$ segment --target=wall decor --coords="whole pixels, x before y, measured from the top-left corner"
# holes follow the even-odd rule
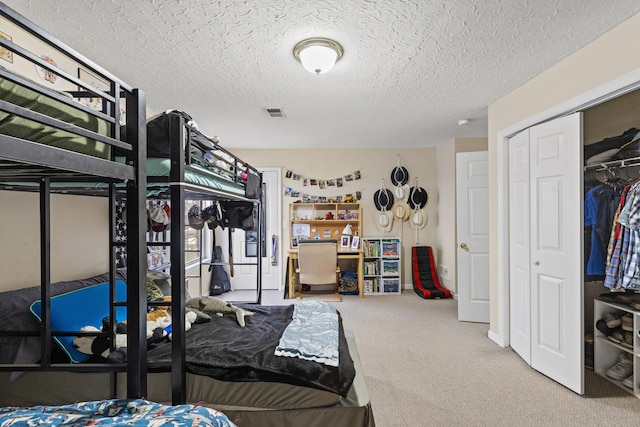
[[[36,64],[34,64],[37,73],[44,81],[55,85],[59,83],[60,79],[56,74],[49,70]],[[40,58],[52,65],[57,67],[57,63],[55,61],[52,56],[45,54],[41,54]]]
[[[331,178],[319,179],[306,177],[291,170],[287,169],[285,173],[285,178],[297,181],[302,181],[304,187],[308,185],[313,186],[318,185],[322,189],[335,186],[342,187],[346,181],[347,182],[361,179],[361,171],[359,170],[353,172],[336,178]]]
[[[0,59],[2,59],[10,63],[13,63],[13,52],[8,49],[4,47],[0,47]],[[0,37],[5,39],[9,41],[13,40],[11,36],[7,35],[6,33],[0,32]]]
[[[100,91],[109,91],[109,86],[107,82],[94,74],[82,68],[78,68],[77,75],[78,78],[93,88]],[[102,98],[95,96],[88,96],[86,97],[78,98],[79,103],[97,111],[103,111]],[[87,92],[85,88],[79,87],[77,91],[83,92]]]

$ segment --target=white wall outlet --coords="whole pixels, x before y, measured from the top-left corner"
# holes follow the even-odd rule
[[[441,278],[448,280],[449,278],[449,271],[448,267],[444,266],[445,265],[441,265],[439,266],[440,270],[440,274]]]

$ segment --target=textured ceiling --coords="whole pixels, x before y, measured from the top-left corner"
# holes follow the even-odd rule
[[[189,112],[207,135],[219,135],[224,146],[231,148],[410,147],[436,146],[455,137],[487,136],[487,109],[488,105],[639,11],[638,0],[271,0],[4,0],[5,3],[100,65],[147,93],[148,107],[157,112],[172,108]],[[329,73],[318,76],[305,71],[292,55],[292,48],[299,40],[316,36],[334,38],[344,46],[344,56]],[[270,118],[265,108],[283,108],[286,118]],[[471,119],[469,125],[457,126],[458,119]]]

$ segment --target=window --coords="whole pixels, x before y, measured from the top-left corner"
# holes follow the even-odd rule
[[[202,258],[206,259],[210,257],[211,248],[210,250],[211,233],[206,225],[202,230],[196,230],[188,225],[188,210],[194,205],[200,205],[201,210],[212,204],[211,201],[190,200],[186,202],[185,211],[185,217],[184,221],[185,227],[185,261],[187,265],[200,261],[200,253],[202,250]]]

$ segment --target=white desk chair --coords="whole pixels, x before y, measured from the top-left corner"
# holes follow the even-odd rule
[[[312,287],[333,285],[335,295],[335,299],[330,301],[341,302],[341,297],[338,291],[338,285],[340,270],[337,264],[337,241],[328,241],[317,240],[306,242],[300,242],[298,246],[298,267],[295,272],[299,275],[298,284],[298,298],[302,297],[303,284]]]

